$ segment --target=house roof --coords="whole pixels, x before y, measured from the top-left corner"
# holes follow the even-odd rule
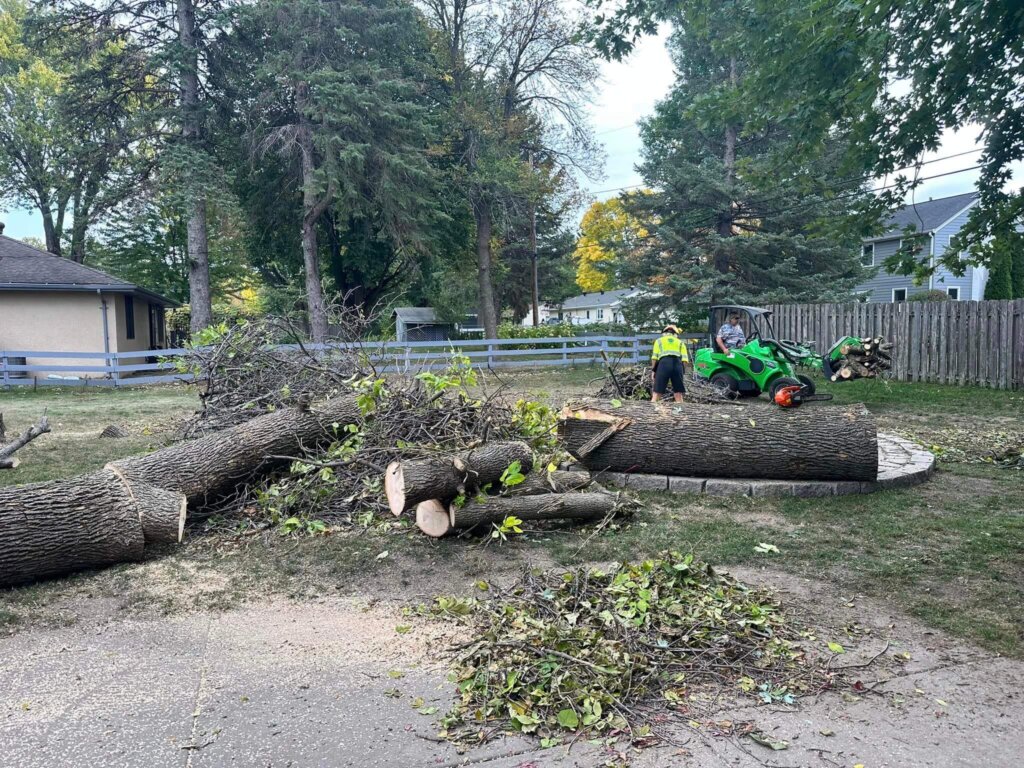
[[[0,234],[0,291],[48,291],[105,292],[138,294],[155,303],[174,306],[176,302],[101,271],[49,253]]]
[[[891,215],[886,222],[886,230],[883,235],[871,239],[876,240],[902,233],[909,228],[922,233],[932,232],[939,228],[978,199],[977,191],[963,194],[906,205]]]
[[[594,307],[603,307],[612,305],[637,294],[638,290],[633,288],[586,293],[566,299],[562,304],[562,309],[567,310]]]

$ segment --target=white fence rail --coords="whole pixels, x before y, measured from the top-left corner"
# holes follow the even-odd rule
[[[453,351],[466,355],[476,367],[503,368],[587,365],[601,362],[604,355],[621,364],[639,363],[648,359],[655,334],[641,334],[633,336],[598,336],[527,339],[492,339],[408,342],[365,342],[357,344],[305,344],[305,350],[328,355],[333,351],[357,349],[380,372],[408,372],[447,366]],[[189,353],[185,348],[123,352],[74,352],[15,350],[0,350],[0,387],[54,385],[91,387],[128,386],[195,381],[195,374],[179,370],[180,358]],[[683,337],[692,350],[704,337],[688,335]],[[280,345],[277,349],[298,351],[300,346]]]

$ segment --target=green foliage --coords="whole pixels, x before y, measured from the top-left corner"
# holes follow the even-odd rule
[[[415,378],[420,381],[432,391],[436,393],[442,393],[448,390],[456,389],[465,391],[467,387],[475,386],[478,382],[478,376],[470,358],[453,349],[447,368],[441,374],[436,374],[431,371],[424,371],[417,374]]]
[[[800,634],[788,624],[771,595],[745,586],[688,555],[671,552],[649,561],[622,564],[610,572],[585,568],[562,572],[526,572],[517,584],[474,605],[468,615],[476,639],[460,657],[455,675],[459,701],[443,720],[443,735],[458,739],[484,739],[491,724],[549,739],[565,731],[595,735],[609,731],[630,729],[636,737],[651,733],[635,706],[659,697],[681,711],[690,711],[700,702],[700,686],[712,680],[734,685],[736,694],[787,702],[825,680],[828,674],[808,663],[796,643]]]
[[[513,408],[511,423],[515,434],[529,443],[536,453],[543,455],[552,453],[558,449],[557,427],[558,423],[558,415],[555,409],[541,402],[523,399],[518,399]]]
[[[357,394],[357,404],[364,417],[372,413],[387,396],[386,380],[380,378],[364,377],[352,381],[353,388]]]
[[[938,289],[918,291],[910,295],[907,299],[908,301],[935,302],[948,301],[949,297],[946,291]]]
[[[982,203],[971,211],[966,226],[939,260],[955,272],[962,269],[958,253],[978,247],[1024,214],[1024,196],[1020,189],[1007,190],[1011,164],[1024,156],[1024,79],[1019,77],[1020,40],[1024,38],[1024,18],[1015,2],[964,0],[867,0],[795,2],[771,0],[626,0],[607,11],[607,0],[589,0],[602,11],[595,18],[592,36],[605,54],[617,58],[627,54],[639,35],[653,33],[661,21],[691,20],[704,30],[730,27],[718,50],[742,57],[748,67],[733,103],[753,105],[760,128],[779,126],[794,136],[793,152],[811,156],[838,131],[848,131],[848,147],[842,162],[847,177],[886,176],[891,186],[871,208],[877,217],[901,202],[921,174],[907,172],[949,132],[980,126],[985,149],[978,186]],[[933,268],[922,255],[918,267],[929,273]]]
[[[522,468],[521,464],[518,460],[512,462],[503,472],[500,478],[501,485],[505,487],[513,487],[520,484],[525,480],[525,476],[522,472]]]
[[[618,275],[624,283],[648,286],[648,292],[633,301],[631,323],[643,326],[667,315],[691,325],[705,312],[708,301],[749,304],[846,299],[863,274],[857,258],[859,243],[856,222],[849,214],[868,194],[840,170],[846,145],[846,132],[837,131],[815,145],[813,154],[799,150],[797,137],[784,125],[762,123],[755,99],[744,98],[744,86],[757,64],[746,50],[733,48],[733,40],[754,30],[764,21],[760,13],[723,12],[710,24],[696,2],[672,20],[675,31],[669,43],[679,77],[671,92],[641,128],[645,159],[640,170],[646,184],[656,192],[624,198],[625,213],[646,233],[617,264]]]
[[[508,536],[514,534],[522,534],[523,530],[521,527],[523,520],[511,515],[505,517],[500,524],[493,524],[493,529],[491,533],[491,537],[502,542],[506,542]]]
[[[523,338],[530,339],[568,337],[575,336],[578,327],[568,323],[561,323],[548,325],[530,326],[523,326],[519,324],[510,322],[504,322],[498,326],[498,338]]]

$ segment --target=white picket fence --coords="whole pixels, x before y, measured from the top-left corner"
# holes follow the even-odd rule
[[[603,354],[622,365],[648,360],[655,333],[630,336],[598,336],[531,339],[494,339],[406,342],[367,342],[356,344],[305,344],[304,349],[327,356],[333,351],[356,349],[380,372],[412,372],[446,367],[454,351],[464,355],[476,366],[491,369],[586,365],[603,362]],[[0,350],[0,387],[53,385],[90,387],[131,386],[194,381],[195,374],[179,370],[179,358],[190,353],[185,348],[123,352],[75,352],[16,350]],[[692,350],[704,337],[689,335],[683,337]],[[299,349],[299,345],[280,345],[278,349]]]

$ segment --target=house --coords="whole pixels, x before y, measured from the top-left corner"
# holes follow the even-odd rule
[[[484,332],[477,313],[471,313],[464,316],[461,322],[452,322],[440,319],[433,308],[425,307],[398,307],[393,312],[396,329],[396,339],[401,342],[410,341],[444,341],[461,335]]]
[[[98,270],[49,253],[3,235],[0,223],[0,350],[21,351],[95,352],[108,353],[166,348],[165,309],[177,304],[157,294]],[[26,365],[69,365],[69,360],[61,358],[35,358],[28,356]],[[64,371],[68,375],[101,376],[105,373]],[[82,365],[104,365],[103,359],[86,359]],[[143,363],[140,358],[127,363]]]
[[[862,266],[875,268],[875,273],[870,279],[857,287],[857,291],[869,302],[902,302],[915,293],[927,290],[942,290],[953,300],[982,300],[989,271],[984,267],[967,265],[963,276],[955,276],[945,266],[939,265],[926,284],[916,286],[911,275],[891,274],[882,266],[886,258],[895,254],[904,247],[913,247],[934,264],[946,251],[952,239],[965,224],[970,210],[978,203],[978,194],[974,192],[904,206],[886,221],[886,232],[876,237],[865,239],[862,245]]]
[[[623,302],[639,295],[641,291],[635,288],[622,289],[587,293],[566,299],[563,303],[561,309],[562,321],[575,325],[582,325],[594,323],[624,323],[623,308]]]
[[[559,310],[558,306],[545,303],[539,303],[538,307],[539,325],[548,325],[558,322]],[[532,307],[528,309],[526,316],[521,320],[521,325],[525,327],[533,327],[533,316]]]

